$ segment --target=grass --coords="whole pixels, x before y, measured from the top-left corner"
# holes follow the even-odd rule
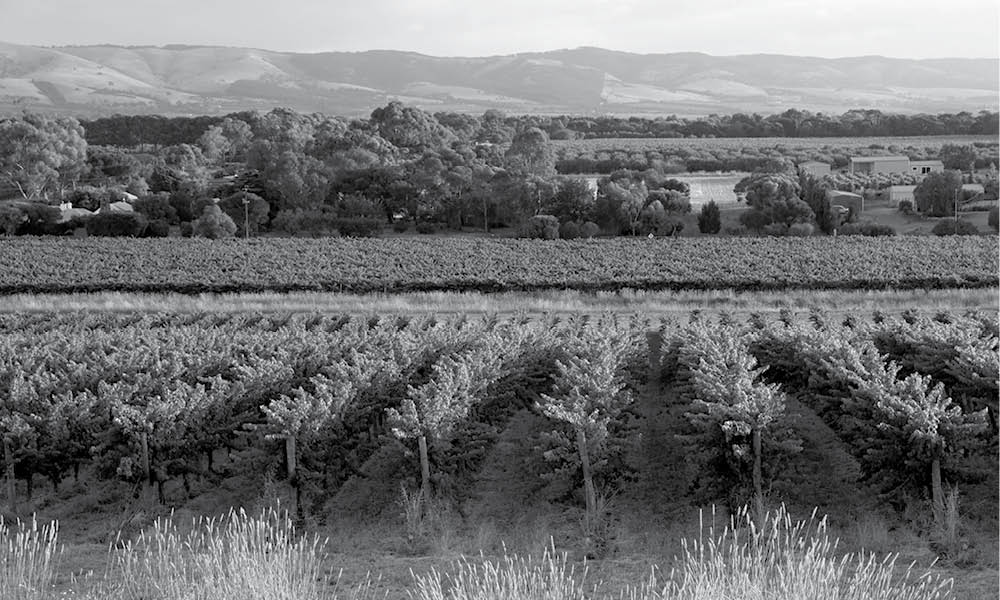
[[[682,542],[682,553],[667,565],[669,570],[654,568],[643,583],[633,579],[613,594],[602,588],[602,582],[588,584],[589,563],[576,563],[551,545],[539,554],[522,556],[504,551],[499,558],[461,557],[444,570],[435,567],[411,574],[404,593],[414,600],[659,600],[931,600],[951,598],[952,580],[898,564],[898,554],[840,553],[837,541],[828,536],[825,518],[793,522],[783,506],[770,513],[755,516],[748,508],[738,513],[720,530],[702,519],[698,537]],[[2,531],[15,542],[4,545],[2,565],[12,565],[0,580],[0,596],[5,600],[42,600],[54,597],[120,600],[270,600],[371,599],[378,596],[370,576],[356,587],[339,586],[339,578],[326,568],[326,544],[314,536],[297,536],[286,516],[270,509],[255,517],[238,510],[221,519],[200,519],[183,529],[172,519],[159,520],[134,541],[112,546],[105,575],[93,582],[77,582],[74,588],[57,595],[52,586],[56,538],[56,526],[23,525]]]
[[[29,523],[20,521],[8,524],[0,515],[0,597],[4,600],[39,600],[46,597],[46,590],[50,589],[55,580],[56,563],[60,553],[57,542],[58,524],[54,522],[40,526],[34,518]]]
[[[755,520],[748,509],[737,514],[720,533],[713,526],[703,527],[698,539],[683,543],[684,550],[666,576],[654,569],[646,583],[626,585],[617,596],[624,600],[725,600],[736,598],[751,600],[928,600],[950,598],[952,582],[929,573],[915,574],[913,565],[899,569],[897,554],[880,557],[872,553],[842,554],[827,533],[825,518],[793,522],[783,507]],[[446,575],[437,570],[416,576],[411,596],[416,600],[535,600],[572,600],[613,596],[593,594],[586,585],[587,567],[577,573],[566,557],[549,548],[538,558],[509,556],[493,561],[458,560],[453,573]]]
[[[633,290],[589,293],[573,291],[487,293],[469,292],[419,292],[395,294],[342,294],[318,292],[219,294],[190,295],[171,293],[142,293],[110,292],[67,294],[21,294],[4,297],[0,307],[0,313],[83,311],[192,313],[257,311],[310,312],[316,311],[343,314],[371,314],[375,313],[418,314],[477,313],[481,314],[554,313],[596,313],[611,311],[655,314],[688,313],[693,310],[712,311],[777,311],[785,308],[806,310],[815,308],[837,313],[880,310],[884,312],[898,312],[916,307],[925,310],[997,309],[998,288],[977,289],[878,291],[850,291],[830,290],[774,292],[739,292],[728,290],[678,292]]]

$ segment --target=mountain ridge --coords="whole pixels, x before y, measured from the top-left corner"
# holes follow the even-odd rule
[[[89,116],[120,113],[211,114],[284,106],[304,111],[360,117],[395,98],[431,111],[481,112],[493,108],[512,113],[704,116],[713,113],[774,113],[793,108],[833,114],[860,107],[905,114],[997,110],[1000,85],[1000,60],[988,58],[901,59],[878,56],[831,58],[766,54],[715,56],[697,52],[641,54],[590,47],[482,57],[437,57],[409,51],[387,50],[299,53],[205,45],[134,46],[106,45],[42,47],[0,43],[0,114],[24,109],[49,110]]]

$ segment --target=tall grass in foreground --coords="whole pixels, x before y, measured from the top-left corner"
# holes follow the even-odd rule
[[[182,533],[173,520],[161,519],[135,541],[123,544],[115,551],[105,580],[91,593],[91,597],[121,600],[313,600],[332,597],[334,582],[322,567],[324,543],[314,536],[297,539],[288,517],[272,510],[253,518],[240,509],[221,519],[197,519],[186,533]]]
[[[55,578],[56,559],[58,555],[57,540],[58,523],[54,522],[39,527],[34,518],[28,523],[17,521],[12,524],[7,523],[0,516],[0,597],[4,600],[34,600],[46,597],[51,589]]]
[[[825,518],[793,523],[783,507],[755,522],[748,510],[741,511],[719,534],[711,527],[702,529],[699,539],[684,543],[684,549],[675,566],[663,581],[654,573],[646,583],[626,587],[620,594],[621,600],[880,600],[932,600],[950,598],[951,580],[942,580],[927,573],[914,578],[911,565],[901,574],[897,574],[897,554],[878,559],[874,554],[848,554],[837,557],[837,542],[827,536]],[[478,564],[465,560],[458,562],[454,575],[442,576],[437,570],[415,578],[413,597],[417,600],[581,600],[594,597],[584,592],[583,581],[586,571],[578,578],[563,559],[548,551],[539,560],[506,557],[501,561]]]

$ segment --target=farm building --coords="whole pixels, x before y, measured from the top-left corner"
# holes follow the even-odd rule
[[[864,211],[864,197],[856,193],[837,190],[827,190],[826,195],[832,207],[840,206],[845,208],[851,213],[857,215]]]
[[[798,172],[801,174],[806,174],[821,177],[830,174],[831,170],[831,166],[827,163],[816,161],[807,161],[809,162],[804,162],[797,165]]]
[[[911,185],[896,185],[889,187],[888,202],[889,206],[894,207],[898,207],[900,202],[906,200],[914,203],[914,191],[917,186]]]
[[[883,173],[890,174],[894,173],[907,174],[911,172],[909,158],[905,156],[874,156],[872,157],[851,157],[849,163],[849,173],[855,173],[872,174]]]
[[[944,172],[944,167],[943,162],[939,160],[927,160],[923,161],[910,161],[910,172],[914,174],[922,175],[934,172]]]

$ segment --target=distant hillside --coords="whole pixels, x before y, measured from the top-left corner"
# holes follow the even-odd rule
[[[674,114],[685,116],[743,112],[774,113],[790,108],[839,113],[856,107],[903,113],[998,110],[1000,60],[994,59],[953,59],[907,60],[873,56],[833,59],[770,55],[718,57],[695,53],[655,54],[644,55],[589,48],[477,58],[443,58],[398,51],[339,52],[300,54],[241,48],[179,46],[157,47],[100,46],[47,48],[0,43],[0,113],[28,107],[92,115],[121,113],[214,114],[277,106],[342,115],[362,115],[394,98],[433,111],[448,110],[478,113],[493,107],[513,113],[549,113]]]

